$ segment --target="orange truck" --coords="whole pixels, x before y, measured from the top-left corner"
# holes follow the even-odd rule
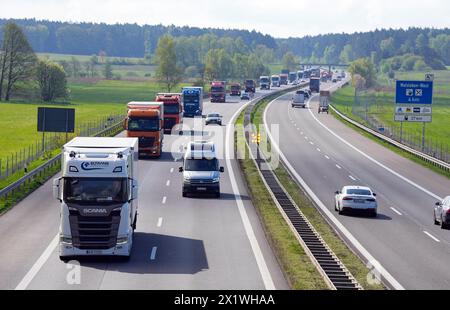
[[[162,151],[164,135],[164,104],[161,102],[130,102],[128,105],[128,113],[127,118],[125,121],[125,126],[127,137],[132,138],[139,138],[139,157],[159,157],[162,155]]]
[[[171,133],[174,127],[179,124],[183,123],[183,112],[182,95],[179,93],[159,93],[156,97],[156,102],[162,102],[164,105],[164,129],[165,133]]]

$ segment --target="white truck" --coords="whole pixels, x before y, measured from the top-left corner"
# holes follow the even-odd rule
[[[68,261],[77,256],[118,256],[129,259],[132,247],[134,230],[136,229],[138,202],[137,164],[138,160],[138,138],[85,138],[77,137],[64,146],[62,152],[62,176],[53,181],[53,195],[61,204],[60,208],[61,218],[59,233],[59,244],[60,260]]]

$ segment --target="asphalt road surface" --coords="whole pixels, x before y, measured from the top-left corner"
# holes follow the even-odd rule
[[[450,289],[450,269],[448,265],[450,254],[450,232],[434,225],[433,218],[434,204],[441,198],[450,194],[450,180],[394,153],[347,127],[331,115],[318,114],[318,96],[313,97],[307,109],[292,108],[290,104],[291,94],[280,98],[269,106],[266,114],[267,124],[278,124],[280,128],[279,147],[291,165],[331,213],[392,276],[402,286],[407,289]],[[346,185],[362,185],[371,187],[378,195],[379,215],[375,218],[347,215],[340,216],[334,210],[334,192]],[[335,88],[337,84],[324,84],[322,88]]]
[[[59,224],[59,203],[52,198],[52,182],[48,182],[0,218],[0,289],[155,289],[159,290],[198,289],[288,289],[288,285],[270,248],[257,215],[248,194],[235,160],[222,158],[221,164],[226,170],[221,179],[222,198],[204,197],[182,198],[182,177],[178,170],[182,163],[174,161],[180,146],[191,140],[203,139],[214,140],[221,151],[233,152],[233,130],[227,130],[228,126],[209,126],[202,129],[201,126],[181,136],[165,135],[164,154],[159,160],[140,160],[139,165],[139,181],[140,189],[138,222],[130,262],[122,262],[112,258],[83,258],[76,262],[65,264],[58,259],[57,236]],[[244,104],[237,98],[228,97],[229,102],[224,104],[206,103],[204,113],[219,112],[224,116],[224,123],[228,124]],[[195,119],[185,119],[186,126],[192,126]],[[265,93],[258,92],[257,97]]]

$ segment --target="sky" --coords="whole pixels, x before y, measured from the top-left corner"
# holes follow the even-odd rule
[[[155,24],[223,28],[254,30],[279,38],[296,37],[329,33],[349,33],[386,28],[407,28],[411,26],[441,28],[450,27],[450,1],[445,0],[290,0],[148,0],[0,0],[0,18],[31,18],[73,22],[102,22],[110,24],[119,23]]]

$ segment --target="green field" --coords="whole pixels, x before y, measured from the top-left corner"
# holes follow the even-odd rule
[[[450,116],[450,71],[435,71],[435,85],[433,109],[433,122],[426,125],[426,139],[439,149],[450,150],[450,128],[449,124]],[[360,97],[360,110],[364,112],[367,102],[367,108],[368,116],[382,122],[386,127],[390,127],[398,131],[401,124],[394,121],[394,103],[395,99],[394,88],[385,85],[380,89],[363,92]],[[354,94],[354,88],[350,87],[346,87],[336,92],[333,96],[333,104],[343,113],[362,123],[367,124],[361,117],[352,113],[352,109],[355,105]],[[420,139],[423,127],[421,123],[403,123],[404,137],[415,137],[411,139]],[[423,80],[425,73],[421,72],[407,73],[403,72],[395,74],[397,79],[415,80]]]
[[[0,136],[0,158],[4,158],[22,149],[27,147],[41,139],[41,135],[37,133],[37,108],[43,106],[72,108],[76,109],[76,125],[83,123],[100,119],[110,115],[125,114],[126,110],[126,103],[134,100],[141,101],[149,101],[154,100],[156,92],[165,91],[164,88],[154,83],[147,81],[111,81],[101,80],[97,82],[74,82],[69,84],[71,95],[70,104],[55,104],[45,105],[39,102],[29,103],[18,102],[20,101],[10,103],[0,102],[0,126],[2,134]],[[174,90],[179,91],[181,86]]]

